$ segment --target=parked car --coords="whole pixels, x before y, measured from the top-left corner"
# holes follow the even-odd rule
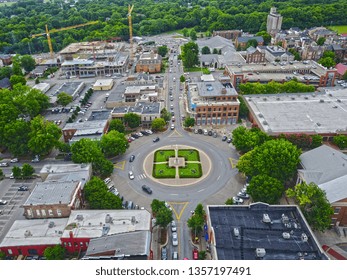
[[[150,130],[146,130],[147,133],[151,135],[152,134],[154,133]]]
[[[132,137],[136,139],[137,139],[141,136],[136,135],[138,134],[133,133],[132,135],[131,133],[131,137]]]
[[[8,202],[4,200],[0,200],[0,205],[6,205],[7,203]]]
[[[4,163],[0,163],[1,168],[2,167],[6,167],[9,166],[9,163],[7,162],[2,162]]]
[[[237,196],[238,197],[244,199],[249,199],[250,198],[249,194],[245,193],[247,192],[240,191]]]
[[[178,252],[174,251],[172,254],[172,260],[178,260]]]
[[[18,187],[18,191],[28,191],[29,188],[27,186],[21,185],[23,186]]]
[[[129,162],[133,162],[135,158],[135,155],[131,155],[129,161]]]
[[[203,133],[204,135],[208,135],[208,133],[207,129],[203,129]]]
[[[233,203],[236,204],[242,204],[244,202],[243,199],[236,196],[237,197],[233,197]]]
[[[212,136],[213,134],[213,132],[212,131],[208,131],[208,136]]]
[[[217,136],[218,136],[216,132],[214,132],[212,136],[215,138],[217,138]]]
[[[178,246],[178,237],[176,232],[173,232],[172,235],[172,246]]]
[[[39,157],[37,154],[31,162],[36,163],[40,161]]]
[[[19,161],[18,158],[14,158],[9,161],[12,163],[17,163]]]
[[[203,130],[202,129],[198,129],[198,134],[203,134]]]
[[[197,134],[198,134],[198,129],[194,129],[194,133]]]
[[[135,178],[133,172],[134,171],[129,171],[128,176],[129,174],[129,179],[132,180]]]
[[[176,232],[177,230],[176,223],[177,222],[173,221],[171,223],[171,230],[172,232]]]
[[[161,139],[158,137],[157,137],[153,139],[153,142],[157,142]]]
[[[163,248],[162,246],[161,253],[161,260],[167,260],[167,249],[165,245]]]
[[[228,138],[227,141],[227,143],[231,143],[232,142],[232,138]]]
[[[138,135],[140,137],[144,136],[143,135],[141,132],[137,132],[136,135]]]
[[[173,130],[175,129],[175,125],[173,124],[171,124],[171,128],[170,126],[171,130]]]
[[[152,194],[152,189],[146,185],[143,185],[142,188],[143,191],[149,194]]]
[[[104,183],[107,184],[108,184],[112,181],[111,178],[107,177],[109,178],[104,179]]]
[[[150,134],[146,131],[141,131],[141,132],[144,136],[148,136]]]

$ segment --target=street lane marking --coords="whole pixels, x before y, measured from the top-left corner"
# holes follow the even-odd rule
[[[124,170],[126,161],[124,160],[125,161],[117,162],[114,164],[114,168],[115,168],[119,169]]]
[[[238,164],[238,159],[229,158],[230,163],[232,168],[236,168],[237,162]]]
[[[168,203],[171,207],[176,217],[177,221],[179,221],[185,209],[189,203],[190,202],[168,202]]]
[[[201,192],[205,190],[206,189],[202,189],[196,192]]]
[[[172,132],[174,133],[172,133],[167,137],[183,137],[182,134],[180,134],[176,129]]]

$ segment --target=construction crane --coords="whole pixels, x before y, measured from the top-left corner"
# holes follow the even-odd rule
[[[128,16],[127,14],[129,25],[129,33],[130,51],[130,61],[129,66],[132,66],[134,60],[133,47],[133,37],[132,22],[132,18],[131,14],[134,7],[134,5],[130,5],[129,3],[128,8]]]
[[[51,59],[55,58],[54,57],[54,54],[51,40],[50,35],[52,33],[54,33],[66,30],[77,28],[81,27],[98,23],[98,21],[92,21],[83,24],[73,25],[75,26],[64,27],[64,28],[48,30],[48,26],[46,23],[45,27],[46,31],[45,33],[35,34],[30,37],[34,38],[46,35],[50,52]]]

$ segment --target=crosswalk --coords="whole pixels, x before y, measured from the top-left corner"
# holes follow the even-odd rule
[[[147,178],[146,174],[142,173],[144,174],[141,174],[136,176],[138,180],[141,180]]]

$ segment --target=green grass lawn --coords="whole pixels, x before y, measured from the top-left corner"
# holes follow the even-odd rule
[[[176,168],[171,168],[165,163],[161,164],[154,164],[153,167],[153,171],[152,176],[155,178],[175,178],[176,174]]]
[[[182,178],[200,178],[202,175],[202,168],[200,163],[189,163],[183,168],[179,168],[179,177]]]
[[[169,160],[169,157],[174,157],[175,155],[175,151],[173,150],[157,150],[154,155],[154,162],[165,162]]]
[[[193,149],[180,149],[178,152],[178,157],[184,157],[186,161],[200,161],[200,159],[199,152],[197,150]]]
[[[347,33],[347,25],[342,25],[338,26],[329,26],[328,28],[339,33],[339,34],[343,33]]]

